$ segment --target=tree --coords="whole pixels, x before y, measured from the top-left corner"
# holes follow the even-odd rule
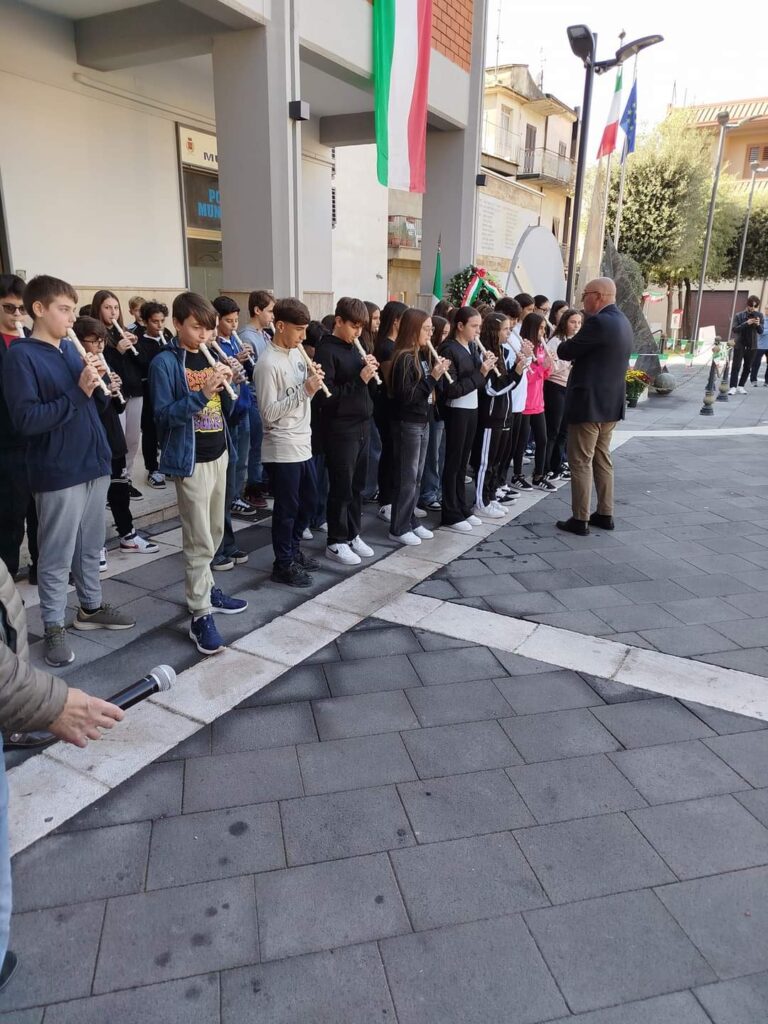
[[[752,210],[745,249],[741,275],[742,279],[768,279],[768,198],[759,203],[755,203]],[[727,254],[729,276],[735,277],[740,249],[742,242],[745,217],[741,221]]]

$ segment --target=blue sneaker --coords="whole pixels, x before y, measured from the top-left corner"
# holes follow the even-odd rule
[[[224,650],[226,646],[217,629],[213,615],[209,613],[191,621],[189,636],[194,642],[199,652],[205,655],[214,655]]]
[[[213,587],[211,591],[211,603],[214,610],[225,614],[237,614],[246,610],[248,606],[248,601],[229,596],[223,593],[221,589],[217,587]]]

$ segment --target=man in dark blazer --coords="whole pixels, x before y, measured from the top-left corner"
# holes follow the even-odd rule
[[[610,441],[616,422],[625,417],[625,376],[633,343],[633,330],[628,320],[615,304],[616,292],[614,280],[607,278],[598,278],[588,283],[581,297],[585,316],[583,327],[573,338],[562,342],[557,349],[558,358],[572,362],[565,400],[565,421],[568,426],[568,458],[571,474],[572,517],[556,524],[559,529],[579,535],[588,535],[590,524],[605,529],[613,530],[613,466],[610,455]],[[597,494],[597,511],[589,515],[593,478]]]

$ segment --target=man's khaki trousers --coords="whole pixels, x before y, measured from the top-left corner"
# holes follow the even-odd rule
[[[602,515],[612,516],[614,508],[614,491],[613,466],[609,451],[611,438],[616,422],[603,423],[568,424],[568,458],[571,475],[572,514],[576,520],[589,521],[593,478],[597,494],[597,512]]]

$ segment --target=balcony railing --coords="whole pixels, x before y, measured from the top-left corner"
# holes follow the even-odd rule
[[[575,161],[552,150],[541,148],[523,150],[521,166],[517,175],[519,179],[532,178],[545,179],[560,184],[568,185],[573,183],[575,172]]]
[[[500,159],[513,164],[518,164],[520,152],[520,135],[512,131],[487,114],[483,121],[482,150],[484,154]]]
[[[420,250],[422,237],[422,219],[417,217],[397,215],[389,215],[388,220],[388,248],[404,248]]]

